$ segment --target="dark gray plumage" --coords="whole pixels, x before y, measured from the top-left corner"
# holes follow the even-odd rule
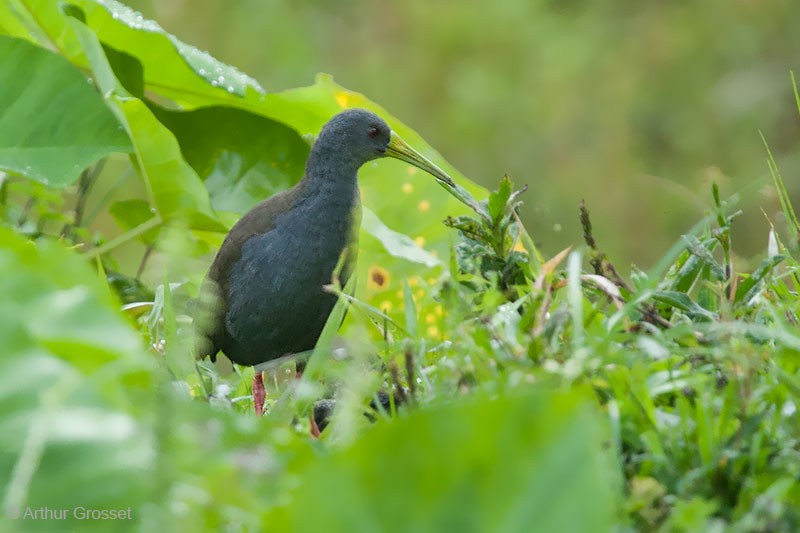
[[[330,283],[333,271],[343,251],[347,255],[341,277],[343,284],[354,270],[357,254],[357,235],[360,218],[360,204],[357,177],[358,169],[366,162],[384,156],[394,157],[411,163],[441,179],[450,179],[443,172],[403,142],[380,117],[366,110],[352,109],[337,114],[324,126],[309,155],[304,176],[297,185],[260,203],[237,222],[226,237],[209,270],[203,290],[216,292],[216,302],[209,310],[207,320],[197,320],[198,339],[197,357],[214,357],[221,350],[236,364],[255,365],[284,355],[313,349],[337,298],[323,290],[323,286]]]

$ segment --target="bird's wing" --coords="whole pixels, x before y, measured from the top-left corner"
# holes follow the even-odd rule
[[[201,286],[201,315],[195,317],[197,337],[195,355],[199,359],[209,356],[215,361],[216,354],[223,346],[226,334],[225,325],[225,317],[227,306],[228,283],[231,268],[240,259],[243,247],[246,241],[254,236],[264,234],[272,230],[276,219],[290,210],[295,204],[303,185],[302,181],[294,187],[275,195],[260,203],[248,212],[235,224],[226,237],[217,253]]]

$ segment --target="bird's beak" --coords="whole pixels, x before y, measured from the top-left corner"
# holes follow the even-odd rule
[[[450,187],[454,187],[455,183],[445,172],[406,143],[399,135],[392,131],[390,137],[390,141],[386,149],[385,156],[395,158],[413,165],[418,168],[427,172],[433,176],[441,183]]]

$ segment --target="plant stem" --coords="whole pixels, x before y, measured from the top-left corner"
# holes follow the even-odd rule
[[[75,216],[74,225],[79,227],[82,223],[83,216],[90,191],[105,166],[106,159],[102,159],[88,172],[82,173],[79,183],[78,196],[75,209]]]
[[[146,249],[143,255],[139,265],[136,272],[135,279],[139,280],[143,272],[147,262],[154,248],[154,245],[149,245]]]
[[[87,259],[92,259],[100,255],[107,253],[146,232],[161,225],[163,222],[160,215],[157,215],[150,219],[100,246],[87,251],[84,255]]]

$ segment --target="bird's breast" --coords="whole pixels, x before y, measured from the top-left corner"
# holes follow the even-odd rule
[[[347,277],[352,269],[356,253],[356,242],[360,217],[360,204],[356,201],[322,205],[313,202],[304,202],[276,221],[274,227],[267,233],[254,236],[244,243],[241,258],[234,267],[237,287],[231,286],[231,299],[242,298],[241,293],[248,292],[251,298],[256,292],[261,297],[270,299],[287,297],[296,300],[312,300],[322,294],[322,286],[330,283],[332,274],[343,251],[348,250],[344,273]]]

